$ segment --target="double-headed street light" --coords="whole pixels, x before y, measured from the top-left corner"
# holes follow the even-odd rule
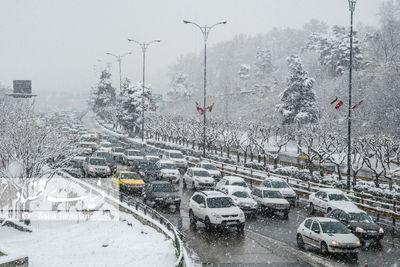
[[[207,82],[206,77],[207,77],[206,73],[207,69],[206,70],[207,62],[207,42],[209,33],[211,29],[218,25],[227,23],[227,21],[223,21],[216,23],[211,26],[201,26],[197,23],[185,20],[183,22],[186,24],[191,24],[195,26],[200,29],[203,35],[204,41],[204,71],[203,92],[203,157],[207,156],[206,155],[206,114],[207,110],[206,105],[206,84]]]
[[[349,86],[348,107],[348,140],[347,167],[347,189],[350,190],[351,172],[351,123],[352,101],[352,69],[353,47],[353,14],[355,10],[356,0],[348,0],[350,13],[350,49],[349,70]]]
[[[106,54],[111,56],[115,57],[118,63],[119,67],[119,91],[121,94],[122,87],[121,64],[123,57],[127,56],[128,55],[132,54],[132,52],[128,52],[124,54],[120,55],[116,55],[112,53],[107,52]]]
[[[141,138],[143,143],[144,141],[144,113],[145,107],[144,108],[145,101],[144,103],[145,93],[145,57],[146,51],[149,45],[153,43],[160,42],[162,41],[160,40],[155,40],[148,42],[139,42],[133,39],[129,39],[128,37],[128,41],[133,42],[140,46],[142,50],[142,68],[143,66],[142,75],[142,102],[142,111],[141,130]]]

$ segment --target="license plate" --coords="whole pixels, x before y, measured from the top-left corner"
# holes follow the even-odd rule
[[[171,199],[166,200],[167,203],[173,203],[173,200]]]
[[[232,222],[228,222],[225,224],[229,225],[233,225],[237,223],[233,221]]]

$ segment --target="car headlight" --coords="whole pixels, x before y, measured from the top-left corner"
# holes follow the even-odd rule
[[[155,200],[163,200],[163,198],[155,198]]]
[[[256,204],[255,202],[252,207],[255,208],[259,207],[258,206],[257,202]]]
[[[242,212],[240,212],[239,215],[240,218],[243,218],[244,217],[244,213]]]
[[[107,172],[110,172],[110,168],[108,166],[106,169]]]
[[[359,233],[363,233],[366,231],[364,229],[360,227],[356,227],[355,231]]]
[[[381,228],[383,227],[379,228],[379,233],[383,234],[384,232],[383,228]]]
[[[339,243],[337,241],[333,240],[331,242],[332,245],[337,246]]]
[[[360,240],[357,240],[356,244],[357,246],[361,246],[361,244]]]
[[[212,216],[216,218],[221,218],[221,215],[215,213],[211,213]]]
[[[89,168],[90,171],[94,171],[94,168],[92,167]]]

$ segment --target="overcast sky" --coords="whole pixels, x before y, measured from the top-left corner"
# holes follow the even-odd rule
[[[113,62],[114,79],[117,80],[117,66],[111,57],[105,55],[106,52],[121,53],[132,51],[134,55],[126,57],[123,63],[123,73],[133,80],[141,80],[141,49],[126,41],[129,36],[140,41],[144,40],[161,39],[161,43],[155,44],[148,49],[147,58],[148,81],[154,86],[161,88],[167,86],[165,77],[166,69],[180,54],[200,51],[202,39],[199,30],[182,23],[183,19],[193,20],[202,24],[209,24],[226,19],[229,24],[216,28],[210,35],[209,40],[210,44],[230,39],[235,35],[242,33],[253,35],[266,32],[275,27],[300,27],[312,18],[323,20],[330,24],[348,25],[349,21],[348,0],[168,0],[0,0],[0,82],[10,86],[13,79],[33,79],[33,89],[36,93],[59,90],[64,91],[88,91],[95,79],[93,65],[104,66],[104,62]],[[377,26],[380,0],[359,0],[356,7],[355,22]],[[101,58],[103,62],[96,61]]]

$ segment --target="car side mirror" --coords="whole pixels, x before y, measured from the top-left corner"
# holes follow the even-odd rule
[[[205,204],[203,203],[202,203],[198,206],[201,208],[205,208]]]

